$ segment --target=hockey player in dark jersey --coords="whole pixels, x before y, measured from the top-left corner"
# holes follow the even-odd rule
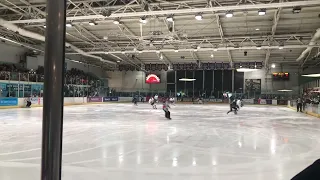
[[[227,112],[227,114],[228,114],[233,111],[234,111],[234,115],[235,113],[236,115],[239,108],[238,104],[237,106],[237,101],[232,95],[230,98],[230,111]]]
[[[137,106],[138,99],[135,95],[135,98],[134,96],[132,102],[135,103],[133,104]]]
[[[171,120],[170,113],[169,109],[170,107],[167,102],[167,101],[164,100],[163,105],[163,109],[165,113],[165,117],[170,120]]]

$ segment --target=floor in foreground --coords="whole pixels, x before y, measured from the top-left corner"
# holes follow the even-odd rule
[[[227,115],[228,106],[220,105],[178,105],[171,107],[172,120],[166,120],[161,109],[153,110],[150,105],[142,104],[136,107],[130,104],[106,104],[104,105],[94,105],[65,107],[63,150],[63,180],[211,180],[288,180],[311,163],[320,157],[319,139],[320,135],[320,120],[303,114],[297,113],[290,109],[283,107],[255,106],[244,106],[237,115],[231,114]],[[41,133],[42,108],[32,108],[30,109],[22,109],[0,110],[0,180],[40,180]]]

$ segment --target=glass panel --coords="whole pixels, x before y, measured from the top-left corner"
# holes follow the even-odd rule
[[[230,70],[224,70],[223,83],[223,91],[233,92],[232,91],[232,71]]]
[[[220,97],[220,93],[222,93],[222,71],[220,70],[215,70],[214,73],[214,96],[216,97]]]

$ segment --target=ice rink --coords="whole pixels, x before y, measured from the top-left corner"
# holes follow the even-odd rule
[[[65,107],[63,149],[63,180],[224,180],[288,180],[303,169],[320,157],[320,120],[294,111],[285,107],[257,106],[244,106],[237,115],[231,114],[227,115],[228,105],[180,105],[172,106],[171,112],[172,120],[166,120],[160,104],[158,110],[153,110],[150,105],[140,104],[136,107],[131,104],[106,104],[102,105],[70,106]],[[29,109],[20,109],[0,110],[0,180],[36,180],[40,179],[42,108],[33,108]]]

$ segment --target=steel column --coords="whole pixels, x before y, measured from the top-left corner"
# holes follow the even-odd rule
[[[63,119],[63,107],[64,99],[63,94],[64,87],[65,43],[66,9],[66,0],[47,0],[46,10],[47,15],[46,20],[46,32],[45,51],[44,74],[44,87],[43,116],[42,139],[42,151],[41,174],[41,180],[60,180],[61,178],[62,141]]]

